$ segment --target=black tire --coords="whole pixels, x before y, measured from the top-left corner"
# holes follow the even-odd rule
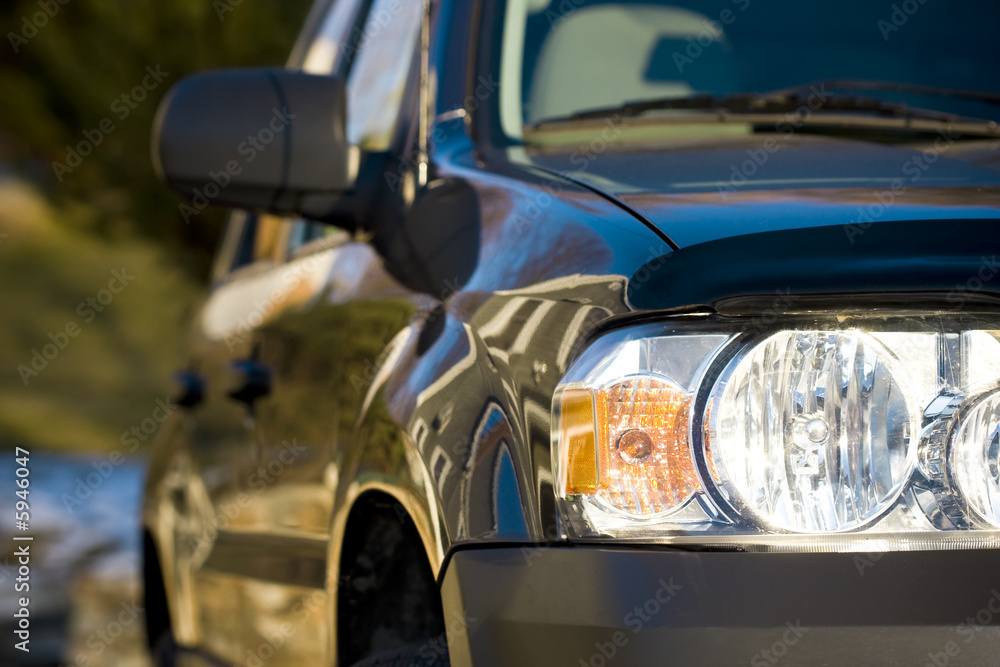
[[[374,655],[355,663],[352,667],[450,667],[450,662],[446,651],[436,650],[430,642],[422,644],[413,644]]]
[[[338,583],[337,639],[339,664],[384,667],[434,667],[447,664],[447,642],[440,590],[427,560],[419,534],[403,508],[388,498],[372,495],[358,502],[345,527]]]
[[[163,632],[152,645],[151,654],[152,662],[155,667],[176,667],[178,651],[177,645],[173,638],[172,634],[168,632]]]
[[[178,660],[178,647],[172,631],[166,594],[157,549],[149,533],[144,531],[143,536],[143,559],[145,626],[147,642],[152,662],[156,667],[176,667]]]

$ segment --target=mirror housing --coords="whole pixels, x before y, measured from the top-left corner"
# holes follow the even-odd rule
[[[175,84],[159,107],[153,129],[152,148],[154,166],[163,181],[195,206],[188,213],[182,208],[185,219],[211,204],[306,216],[320,221],[331,211],[340,195],[354,188],[360,154],[346,139],[346,91],[344,79],[275,68],[255,68],[209,71],[188,76]]]

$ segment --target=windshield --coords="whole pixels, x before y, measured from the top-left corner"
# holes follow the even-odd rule
[[[608,109],[633,101],[689,98],[697,94],[723,95],[780,90],[826,80],[846,79],[929,86],[948,90],[933,94],[867,88],[847,91],[852,95],[981,119],[1000,120],[1000,107],[994,102],[949,94],[953,90],[1000,93],[1000,37],[1000,2],[961,0],[846,0],[818,3],[783,0],[695,0],[666,3],[594,0],[508,0],[502,9],[500,63],[500,125],[509,139],[521,139],[525,126],[594,109]]]

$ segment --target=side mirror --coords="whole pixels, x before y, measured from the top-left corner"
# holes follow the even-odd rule
[[[154,167],[168,186],[193,203],[196,212],[211,204],[303,215],[321,220],[341,194],[353,189],[358,165],[358,151],[350,146],[346,138],[345,83],[340,77],[312,75],[285,69],[235,69],[204,72],[186,77],[174,85],[159,107],[153,131],[152,147]]]

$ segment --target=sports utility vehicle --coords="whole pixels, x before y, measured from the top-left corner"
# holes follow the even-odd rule
[[[1000,652],[1000,110],[997,2],[681,0],[676,4],[599,0],[320,0],[285,68],[207,72],[180,81],[161,107],[154,140],[155,162],[192,225],[208,204],[234,208],[208,297],[193,323],[178,409],[153,454],[144,506],[149,635],[161,661],[206,657],[228,665],[648,665],[989,664]]]

